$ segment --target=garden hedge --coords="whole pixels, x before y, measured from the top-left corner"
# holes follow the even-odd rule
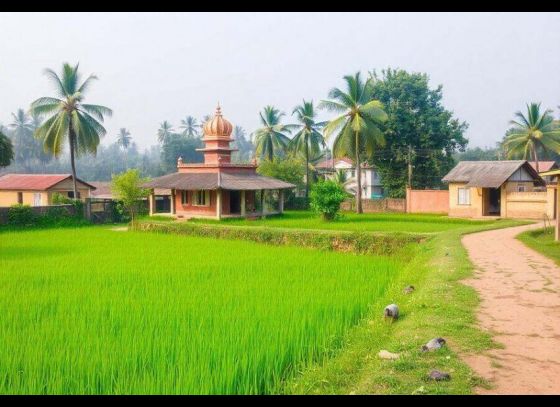
[[[275,228],[266,228],[246,226],[232,226],[201,224],[185,222],[172,222],[141,221],[133,223],[132,230],[185,235],[203,237],[244,240],[273,245],[291,245],[302,247],[361,254],[390,255],[394,254],[408,244],[417,243],[425,240],[427,236],[403,233],[383,233],[336,231],[299,230]]]

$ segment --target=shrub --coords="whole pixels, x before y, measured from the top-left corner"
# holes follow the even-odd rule
[[[310,205],[313,210],[321,215],[326,220],[331,220],[335,219],[340,209],[341,204],[347,196],[343,186],[332,180],[327,180],[325,181],[321,181],[313,185],[310,195]]]
[[[69,198],[57,192],[52,195],[52,204],[55,205],[68,204],[72,203],[72,199]]]
[[[296,210],[305,210],[309,209],[309,199],[305,197],[297,197],[292,193],[293,194],[289,195],[285,202],[285,209]]]
[[[407,244],[418,243],[425,240],[425,236],[401,233],[381,234],[365,232],[297,230],[298,229],[286,230],[274,228],[261,228],[190,223],[186,222],[156,222],[151,219],[147,221],[140,221],[132,225],[132,230],[147,231],[223,239],[245,240],[277,246],[282,245],[287,245],[331,251],[347,252],[359,254],[382,255],[391,255],[398,252],[405,256]]]
[[[120,201],[123,209],[129,212],[132,222],[134,222],[134,218],[137,213],[142,202],[142,198],[149,196],[149,189],[143,188],[142,184],[148,182],[149,178],[142,178],[138,169],[131,169],[119,175],[113,175],[112,179],[111,188],[114,194]]]
[[[34,213],[32,209],[29,205],[18,204],[11,206],[8,212],[8,224],[18,226],[24,226],[31,225],[35,222],[37,217]]]

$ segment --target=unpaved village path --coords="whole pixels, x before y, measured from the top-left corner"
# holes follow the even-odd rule
[[[462,240],[475,267],[474,277],[463,281],[477,290],[481,298],[481,306],[477,313],[480,327],[491,332],[495,341],[503,345],[504,349],[496,349],[477,355],[468,355],[463,358],[477,374],[492,382],[493,388],[489,390],[478,388],[476,393],[485,394],[560,394],[560,268],[551,260],[529,248],[514,237],[527,229],[543,227],[538,223],[525,226],[488,231],[464,236]]]

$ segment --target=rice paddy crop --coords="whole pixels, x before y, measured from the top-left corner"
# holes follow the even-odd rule
[[[283,380],[298,370],[327,356],[339,346],[346,330],[357,322],[384,293],[401,266],[399,259],[325,252],[293,247],[272,247],[254,243],[136,232],[117,232],[98,227],[0,233],[0,394],[255,394],[279,392]]]
[[[340,219],[333,221],[325,221],[310,211],[287,211],[281,216],[271,216],[264,219],[224,219],[218,222],[223,224],[288,228],[309,229],[344,230],[368,232],[398,232],[431,233],[463,228],[467,226],[477,226],[494,223],[497,221],[487,221],[452,218],[443,215],[429,214],[383,213],[369,213],[359,214],[348,212],[342,213]],[[209,223],[215,223],[219,221],[207,219],[193,219],[192,222]]]

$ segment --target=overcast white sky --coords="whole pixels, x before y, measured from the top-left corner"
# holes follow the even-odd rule
[[[59,71],[62,62],[79,62],[83,74],[96,73],[100,79],[91,88],[87,102],[108,105],[114,110],[114,116],[106,122],[108,133],[103,143],[113,142],[119,127],[127,127],[141,148],[156,143],[155,135],[160,122],[167,118],[177,127],[184,116],[190,114],[199,118],[214,111],[217,101],[221,103],[225,117],[252,132],[258,125],[258,112],[265,104],[272,104],[289,113],[304,98],[317,101],[325,97],[332,86],[342,86],[342,75],[391,67],[429,73],[432,86],[443,84],[445,106],[470,125],[467,135],[471,146],[493,146],[502,136],[514,112],[524,108],[525,102],[540,101],[557,115],[560,102],[560,14],[430,13],[219,13],[80,13],[22,14],[0,13],[0,122],[7,124],[18,107],[27,107],[36,97],[53,95],[51,85],[41,72],[46,66]]]

